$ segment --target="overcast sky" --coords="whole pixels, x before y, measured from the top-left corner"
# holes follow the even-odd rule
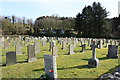
[[[44,16],[48,16],[46,15],[51,16],[53,14],[57,14],[62,17],[64,16],[65,17],[74,17],[80,12],[81,12],[84,7],[88,5],[92,5],[93,2],[100,2],[103,7],[106,8],[107,11],[109,11],[109,15],[108,17],[110,18],[119,16],[118,15],[118,3],[120,0],[0,0],[0,15],[3,16],[10,16],[14,15],[22,18],[24,16],[27,18],[32,18],[34,21],[37,17]]]

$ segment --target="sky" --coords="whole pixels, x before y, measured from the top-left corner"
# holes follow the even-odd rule
[[[108,18],[118,17],[118,3],[120,0],[0,0],[0,16],[10,16],[14,15],[21,18],[24,16],[28,19],[32,19],[34,20],[39,17],[42,16],[50,16],[54,14],[56,14],[60,16],[61,17],[76,17],[77,14],[82,11],[82,10],[85,6],[92,5],[93,2],[100,2],[102,6],[102,7],[106,8],[107,11],[109,11],[109,15]]]

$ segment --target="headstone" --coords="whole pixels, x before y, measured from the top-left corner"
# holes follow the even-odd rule
[[[21,44],[16,44],[15,48],[16,54],[17,55],[22,55],[22,49]]]
[[[56,44],[54,40],[51,42],[50,43],[50,47],[49,51],[52,51],[52,46],[53,48]]]
[[[52,49],[52,55],[57,56],[59,55],[57,54],[58,52],[58,50],[57,46],[53,46]]]
[[[45,53],[44,58],[44,62],[45,68],[45,72],[49,77],[54,79],[57,78],[57,71],[56,60],[56,56],[52,55],[46,55]]]
[[[89,66],[95,68],[99,66],[99,59],[96,58],[96,49],[94,49],[98,47],[99,46],[95,45],[95,41],[93,41],[92,50],[92,59],[89,59],[88,64]]]
[[[115,45],[118,45],[118,43],[116,39],[115,41]]]
[[[40,43],[37,41],[35,41],[34,44],[35,49],[35,53],[39,53],[40,51]]]
[[[66,41],[62,41],[62,49],[66,49]]]
[[[74,46],[75,45],[71,44],[69,46],[69,51],[68,55],[74,54]]]
[[[89,39],[88,41],[88,45],[89,47],[91,43],[91,39]]]
[[[81,48],[82,46],[82,51],[80,52],[85,52],[86,44],[82,44]]]
[[[111,40],[110,39],[110,44],[113,45],[113,41]]]
[[[34,45],[28,45],[28,62],[33,62],[37,60],[35,57],[35,50]]]
[[[68,38],[67,44],[69,45],[71,42],[71,38]]]
[[[98,43],[98,49],[101,49],[102,47],[102,40],[99,40]]]
[[[45,46],[46,45],[46,41],[47,41],[46,37],[43,37],[42,40],[42,46]]]
[[[6,55],[6,65],[12,65],[17,63],[16,60],[16,52],[10,51],[12,52],[7,52]]]
[[[108,53],[107,57],[112,58],[118,58],[118,46],[114,45],[109,45],[108,48]]]

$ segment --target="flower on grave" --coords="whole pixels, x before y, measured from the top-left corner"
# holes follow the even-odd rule
[[[54,70],[49,70],[49,72],[54,72]]]

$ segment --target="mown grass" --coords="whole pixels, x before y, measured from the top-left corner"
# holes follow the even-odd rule
[[[67,55],[69,51],[68,48],[68,44],[66,48],[66,49],[63,50],[61,45],[59,44],[57,44],[58,48],[58,54],[59,56],[57,58],[57,66],[58,78],[92,78],[96,79],[100,77],[102,75],[107,72],[109,72],[117,66],[119,65],[118,63],[118,59],[110,59],[106,57],[107,53],[108,53],[108,49],[106,48],[98,49],[96,50],[97,54],[97,57],[100,61],[100,66],[97,68],[92,68],[88,67],[88,61],[92,56],[92,52],[88,46],[86,52],[80,52],[81,50],[80,44],[78,43],[76,48],[74,50],[75,54],[71,55]],[[2,58],[2,60],[0,64],[2,68],[2,78],[40,78],[41,75],[45,74],[44,69],[44,60],[43,55],[46,54],[52,54],[49,50],[49,44],[48,42],[46,46],[43,47],[40,43],[41,52],[36,54],[37,60],[38,61],[34,62],[27,63],[27,46],[23,46],[22,50],[23,54],[24,55],[17,55],[17,64],[8,66],[4,66],[4,65],[6,62],[6,55],[5,53],[9,51],[15,51],[15,50],[14,46],[9,47],[11,48],[6,49],[2,49],[2,53],[0,54]],[[119,47],[119,53],[120,51],[120,45]],[[120,56],[120,53],[119,54]]]

